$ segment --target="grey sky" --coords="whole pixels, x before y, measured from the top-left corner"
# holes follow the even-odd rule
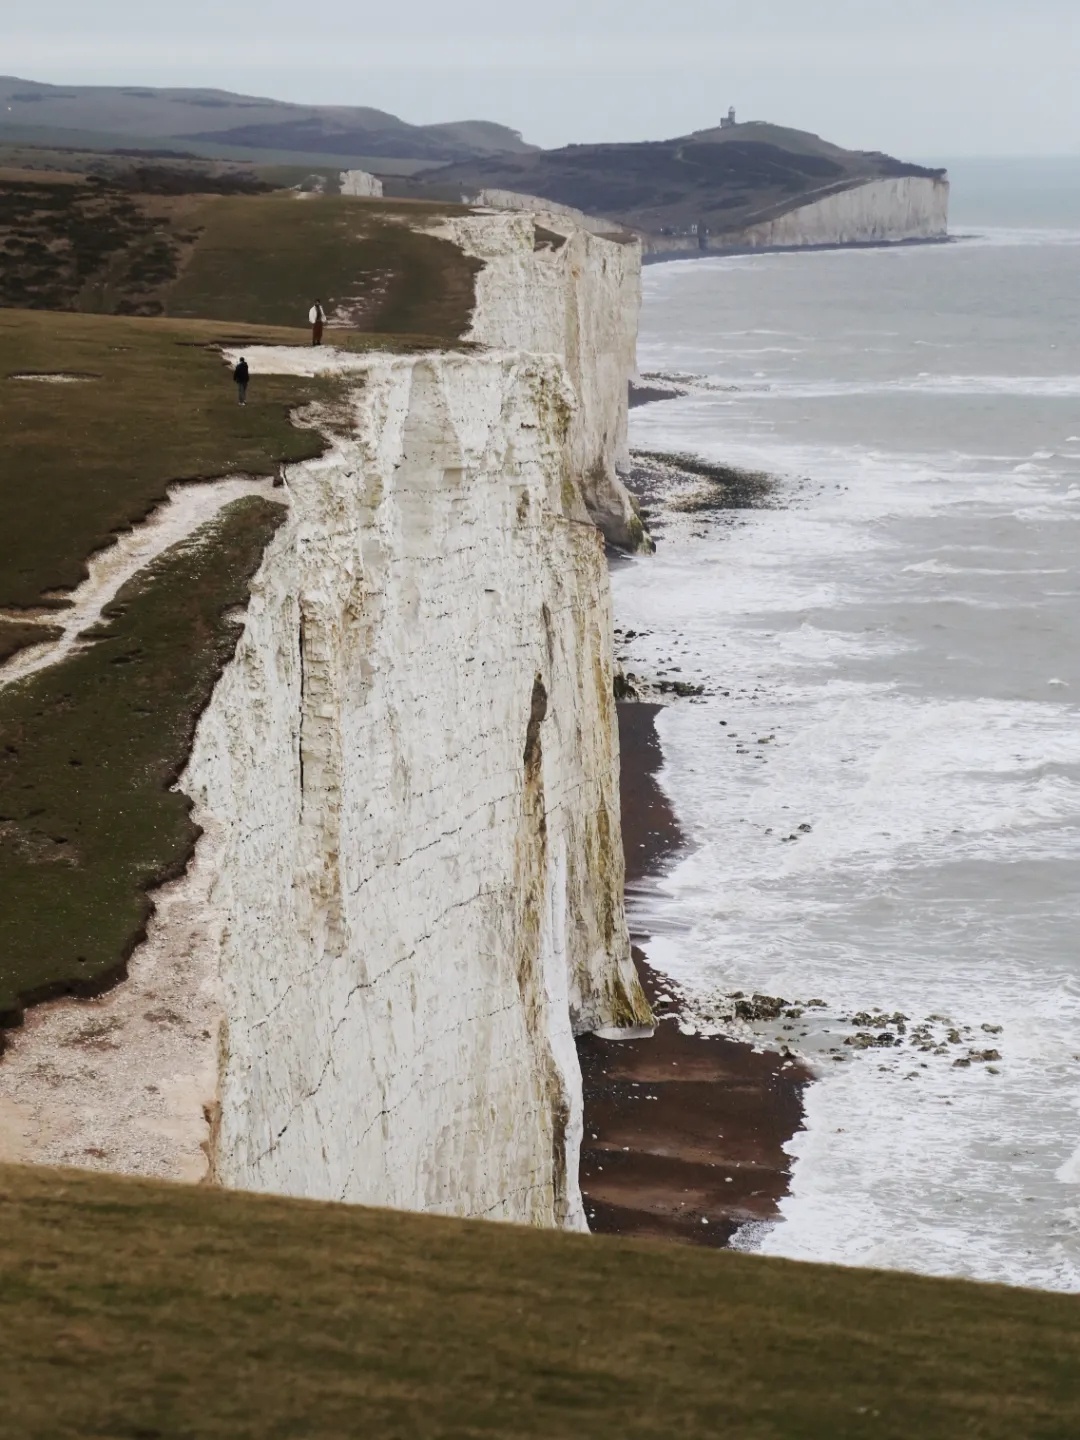
[[[399,6],[342,0],[187,1],[169,8],[135,0],[36,0],[11,6],[0,35],[0,71],[55,82],[213,85],[294,100],[377,105],[416,122],[484,117],[511,124],[536,143],[554,145],[574,140],[661,138],[713,124],[732,102],[743,116],[792,124],[860,148],[880,148],[911,156],[1080,153],[1080,4],[1075,0],[690,0],[411,0]]]

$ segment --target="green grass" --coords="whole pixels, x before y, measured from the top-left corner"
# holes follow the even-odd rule
[[[474,304],[474,279],[481,266],[449,242],[414,230],[465,207],[414,201],[380,201],[330,195],[300,197],[290,192],[261,195],[138,193],[139,182],[153,187],[164,176],[173,184],[216,189],[229,183],[151,167],[141,182],[136,172],[107,181],[10,170],[0,175],[0,306],[144,316],[164,315],[264,325],[305,326],[312,300],[320,297],[329,316],[343,308],[342,328],[378,335],[422,337],[446,343],[458,342],[467,329]]]
[[[194,725],[236,643],[238,629],[225,613],[247,601],[249,581],[284,510],[268,500],[255,498],[234,502],[186,543],[172,547],[119,591],[92,632],[94,644],[0,692],[0,1025],[17,1019],[22,1005],[60,992],[92,993],[117,980],[151,913],[147,889],[183,871],[198,836],[187,797],[170,789],[186,761]]]
[[[0,1025],[17,1020],[25,1004],[63,991],[93,992],[118,979],[151,911],[148,890],[184,868],[196,837],[185,797],[168,792],[186,758],[193,727],[237,638],[222,612],[247,600],[247,582],[282,511],[262,503],[239,507],[197,547],[171,551],[124,590],[92,647],[0,692]],[[233,473],[272,474],[280,464],[314,457],[326,447],[323,433],[292,424],[295,407],[314,400],[334,401],[338,381],[257,375],[242,409],[219,351],[222,344],[309,343],[309,332],[246,320],[163,319],[0,309],[0,486],[5,542],[0,549],[0,660],[49,633],[21,612],[59,610],[86,574],[88,558],[163,502],[172,483]],[[289,198],[268,197],[274,204],[256,223],[250,210],[207,200],[209,245],[188,268],[182,309],[236,311],[267,320],[292,315],[292,302],[273,300],[302,256],[354,256],[411,278],[408,296],[387,285],[385,312],[397,322],[461,328],[472,302],[472,270],[455,249],[379,219],[360,238],[339,231],[340,214]],[[340,332],[338,339],[354,347],[410,347],[442,343],[435,337]],[[61,373],[78,379],[55,385],[31,377]],[[233,290],[239,267],[247,272],[248,291]],[[256,234],[281,236],[260,249]]]
[[[0,1332],[3,1336],[3,1440],[82,1440],[90,1436],[199,1440],[445,1440],[714,1440],[1065,1440],[1080,1433],[1080,1299],[1049,1294],[774,1261],[760,1258],[146,1183],[109,1176],[0,1168]]]
[[[474,304],[474,279],[481,266],[448,242],[417,232],[406,225],[432,223],[449,212],[466,213],[463,207],[361,200],[352,197],[314,196],[301,200],[292,194],[247,197],[208,197],[190,221],[201,233],[179,279],[161,293],[166,312],[174,316],[198,316],[275,325],[304,324],[312,300],[320,297],[328,313],[355,298],[361,302],[354,328],[374,332],[458,340],[467,329]]]
[[[73,588],[86,576],[86,558],[140,519],[165,498],[169,482],[240,472],[273,474],[279,462],[313,457],[325,444],[318,433],[293,427],[289,409],[328,391],[324,383],[289,377],[256,377],[246,408],[239,407],[228,371],[216,347],[229,339],[253,343],[305,340],[305,332],[100,316],[0,310],[0,502],[5,542],[0,547],[0,608],[38,606],[50,591]],[[9,378],[12,374],[59,371],[91,376],[82,383],[58,385]]]
[[[121,591],[91,647],[0,691],[0,1024],[17,1019],[23,1003],[65,990],[91,992],[118,978],[150,912],[147,889],[184,867],[196,837],[185,797],[168,791],[187,757],[192,729],[236,640],[236,627],[222,616],[247,600],[248,582],[283,511],[261,499],[232,506],[195,544],[170,550]],[[5,516],[0,578],[0,657],[55,632],[20,619],[19,608],[63,606],[63,594],[85,577],[87,558],[165,499],[170,482],[234,473],[273,474],[279,464],[321,454],[325,437],[290,423],[292,406],[337,395],[335,382],[256,376],[243,409],[217,347],[226,340],[302,342],[306,332],[189,322],[0,310],[0,498]],[[85,377],[62,386],[11,376],[59,371]]]

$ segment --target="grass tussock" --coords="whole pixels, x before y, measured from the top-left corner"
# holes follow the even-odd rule
[[[502,1440],[710,1440],[721,1435],[747,1440],[1066,1440],[1080,1433],[1080,1303],[1072,1297],[539,1231],[63,1172],[0,1168],[0,1331],[5,1337],[1,1435],[22,1440],[73,1440],[95,1435],[224,1440],[437,1440],[488,1436]]]
[[[61,632],[57,627],[15,620],[11,621],[0,618],[0,665],[21,650],[40,643],[58,638]]]

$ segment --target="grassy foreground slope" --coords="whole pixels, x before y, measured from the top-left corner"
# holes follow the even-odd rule
[[[752,1257],[157,1184],[88,1174],[2,1167],[0,1171],[0,1359],[3,1369],[0,1433],[4,1440],[66,1440],[70,1437],[155,1437],[159,1440],[446,1440],[489,1436],[508,1440],[708,1440],[955,1440],[1065,1440],[1080,1433],[1080,1300],[1058,1295],[773,1261]]]

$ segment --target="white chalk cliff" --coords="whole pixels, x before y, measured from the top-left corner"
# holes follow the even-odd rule
[[[561,360],[575,401],[570,418],[568,466],[592,516],[611,543],[632,550],[648,543],[618,469],[628,464],[628,381],[636,372],[636,347],[641,298],[641,247],[632,235],[600,238],[553,211],[537,215],[517,213],[456,217],[440,223],[438,232],[484,263],[476,283],[476,305],[469,337],[482,345],[556,356]]]
[[[749,226],[729,236],[717,237],[717,241],[749,248],[773,248],[903,242],[946,238],[948,227],[949,181],[915,176],[868,181],[810,201],[780,215]]]
[[[599,235],[610,235],[625,232],[626,226],[613,220],[588,214],[580,209],[531,194],[496,188],[487,188],[463,197],[465,203],[497,210],[526,211],[539,216],[550,215],[577,228]]]
[[[743,228],[691,237],[649,236],[644,243],[649,258],[713,252],[891,244],[943,240],[948,237],[949,180],[922,176],[906,176],[865,181],[840,187],[834,186],[787,209],[767,212]]]
[[[565,227],[560,243],[538,244],[527,214],[447,220],[456,241],[483,259],[471,351],[415,356],[247,349],[252,372],[336,367],[346,374],[348,420],[323,458],[287,470],[284,519],[257,574],[238,651],[202,717],[182,784],[206,833],[188,877],[170,888],[129,981],[98,1001],[123,1062],[103,1078],[50,1075],[50,1094],[34,1097],[33,1055],[68,1065],[59,1031],[86,1002],[39,1007],[0,1068],[0,1149],[24,1157],[191,1178],[202,1169],[223,1185],[575,1228],[584,1224],[576,1167],[583,1115],[574,1033],[648,1026],[651,1017],[631,962],[624,914],[610,605],[603,536],[640,544],[643,533],[615,470],[625,447],[626,380],[634,365],[638,250]],[[166,1048],[148,1024],[146,995],[166,986],[188,1021],[182,1045],[172,1027]]]
[[[383,194],[383,183],[374,175],[359,168],[341,171],[339,176],[340,194],[348,196],[371,198],[380,198]]]

